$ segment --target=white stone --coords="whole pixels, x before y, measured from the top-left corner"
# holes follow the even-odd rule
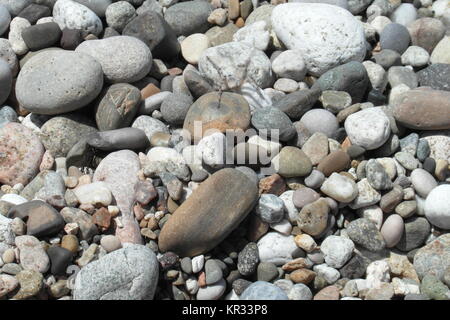
[[[307,70],[305,62],[303,58],[300,50],[287,50],[282,52],[273,60],[272,65],[272,70],[278,77],[287,78],[297,81],[302,81],[306,74]]]
[[[397,168],[394,158],[384,157],[382,158],[378,158],[376,159],[383,167],[391,180],[392,180],[396,177],[397,173]]]
[[[299,211],[298,210],[295,206],[292,198],[295,191],[296,190],[288,190],[281,194],[279,198],[283,200],[286,211],[290,222],[296,224],[296,222],[298,218]]]
[[[357,209],[366,207],[370,206],[379,202],[381,198],[381,194],[371,186],[366,177],[362,179],[356,184],[358,191],[358,195],[354,200],[349,206],[353,209]]]
[[[388,17],[384,16],[381,15],[374,18],[370,23],[376,30],[378,34],[382,34],[381,33],[386,26],[392,22]]]
[[[358,190],[355,182],[351,179],[345,176],[339,174],[334,171],[330,176],[330,177],[325,180],[320,189],[323,193],[332,198],[340,202],[348,203],[352,201],[356,198],[358,194]]]
[[[450,11],[449,0],[439,0],[437,1],[433,1],[432,10],[434,11],[435,17],[440,17],[445,15],[446,14],[450,13]]]
[[[417,11],[413,4],[409,3],[403,3],[399,6],[398,6],[390,16],[390,18],[392,22],[400,24],[406,27],[408,24],[416,20],[417,16]]]
[[[282,234],[286,235],[290,235],[290,234],[292,230],[292,226],[290,222],[286,219],[284,219],[278,222],[274,223],[273,223],[269,225],[272,229]]]
[[[29,201],[25,198],[19,195],[15,194],[4,194],[0,199],[0,201],[4,201],[14,205],[19,205],[27,202]]]
[[[198,281],[193,277],[187,279],[185,284],[187,292],[193,295],[197,293],[199,288]]]
[[[446,184],[438,186],[431,191],[428,195],[425,202],[425,214],[427,219],[434,225],[445,230],[450,230],[450,185]]]
[[[449,52],[450,44],[450,36],[444,36],[446,37],[442,38],[433,50],[430,59],[431,64],[442,63],[450,64],[450,56]]]
[[[239,29],[233,36],[233,41],[242,42],[247,44],[260,50],[265,51],[268,47],[270,39],[270,36],[266,22],[263,20],[261,20],[245,26]]]
[[[27,28],[31,26],[30,22],[26,18],[16,17],[10,22],[10,31],[8,37],[8,39],[14,52],[18,55],[22,55],[26,54],[29,50],[27,46],[22,37],[22,31]]]
[[[376,149],[385,143],[389,137],[391,132],[389,119],[380,107],[375,107],[369,108],[354,113],[347,117],[344,125],[348,136],[352,143],[360,146],[367,150],[371,150]]]
[[[414,189],[419,196],[423,198],[426,198],[431,191],[438,185],[434,177],[427,171],[423,169],[419,168],[412,170],[410,177],[412,185]]]
[[[78,199],[81,204],[90,204],[98,207],[103,206],[101,207],[106,207],[112,203],[112,195],[106,183],[99,181],[100,182],[95,182],[88,184],[82,185],[77,187],[73,190]]]
[[[371,61],[368,60],[363,62],[364,67],[365,67],[368,74],[369,79],[372,85],[372,87],[380,91],[380,92],[384,92],[385,89],[388,82],[387,73],[382,66],[379,65]]]
[[[225,24],[227,17],[227,10],[223,8],[218,8],[214,10],[213,10],[207,19],[209,23],[214,24],[221,26],[222,26]]]
[[[262,262],[271,262],[277,265],[282,265],[298,257],[302,254],[302,250],[299,248],[297,246],[292,235],[288,236],[275,232],[269,232],[260,239],[257,244],[261,263]]]
[[[306,234],[299,234],[301,235],[297,235],[294,239],[297,245],[302,249],[308,253],[309,253],[313,251],[317,248],[317,244],[313,238],[310,235]]]
[[[331,267],[326,264],[320,264],[322,265],[317,265],[313,267],[313,271],[317,273],[317,275],[322,277],[326,280],[328,284],[332,284],[336,282],[340,277],[340,275],[339,271],[334,268]]]
[[[390,106],[394,106],[398,104],[401,100],[403,96],[403,92],[404,93],[412,89],[405,84],[400,84],[391,89],[389,96],[389,104]]]
[[[76,2],[69,0],[58,0],[55,4],[53,8],[53,16],[55,21],[59,26],[62,31],[64,28],[73,29],[78,29],[82,30],[83,37],[89,34],[93,34],[99,36],[103,29],[102,23],[99,17],[91,10],[85,6]]]
[[[361,23],[348,11],[339,7],[327,4],[311,3],[306,4],[300,3],[288,3],[278,5],[273,9],[271,19],[273,28],[279,40],[285,44],[288,49],[296,49],[300,50],[305,61],[309,72],[313,75],[318,76],[332,68],[350,61],[363,61],[366,51],[364,29]]]
[[[259,87],[252,83],[245,82],[242,86],[235,91],[243,96],[249,104],[251,112],[255,111],[255,110],[272,106],[272,100],[270,96],[263,90]]]
[[[263,138],[258,135],[254,135],[248,139],[247,142],[249,144],[253,144],[263,148],[268,152],[268,157],[271,159],[280,152],[281,148],[282,148],[281,144],[275,141],[269,140],[267,140]]]
[[[394,288],[394,294],[397,295],[404,296],[410,294],[420,294],[420,288],[419,283],[414,282],[413,280],[407,279],[402,279],[395,277],[392,280],[393,290]]]
[[[274,84],[274,89],[287,93],[290,93],[298,90],[299,85],[297,84],[299,83],[294,80],[286,78],[279,78]]]
[[[370,288],[378,288],[382,281],[383,282],[389,282],[390,278],[390,271],[388,262],[384,260],[377,260],[369,264],[366,270],[366,276],[367,286]]]
[[[333,268],[341,268],[351,258],[354,248],[354,244],[352,240],[343,237],[331,235],[326,238],[321,244],[320,249],[324,254],[325,261],[327,265]]]
[[[145,99],[145,100],[141,105],[139,110],[139,114],[146,115],[151,115],[155,110],[159,110],[160,107],[165,98],[172,94],[172,92],[168,91],[164,91],[157,93]]]
[[[15,240],[15,235],[13,231],[13,220],[5,217],[6,216],[0,215],[0,243],[3,243],[7,245],[13,245]]]
[[[204,255],[200,255],[192,258],[192,269],[193,273],[197,273],[201,271],[203,269],[204,263],[205,262]]]
[[[198,63],[198,67],[200,72],[210,83],[223,90],[238,88],[245,82],[250,82],[255,84],[262,89],[270,86],[272,79],[272,73],[270,59],[260,50],[241,42],[229,42],[224,44],[206,49],[201,56]]]
[[[370,220],[377,226],[378,230],[381,230],[382,225],[383,221],[383,212],[379,206],[375,205],[371,206],[365,207],[357,210],[359,216],[363,218],[366,218]]]
[[[36,23],[37,24],[47,23],[51,22],[55,22],[53,17],[42,17],[44,18],[40,18]]]
[[[293,285],[291,289],[289,290],[288,295],[289,300],[312,300],[313,296],[311,291],[309,287],[304,284],[300,283],[296,283],[298,284]]]
[[[197,146],[199,152],[201,152],[204,163],[213,168],[220,168],[224,167],[225,163],[226,151],[226,146],[227,142],[224,133],[217,132],[210,135],[203,137],[199,142]]]
[[[197,64],[200,58],[204,51],[210,47],[209,39],[206,35],[199,33],[194,34],[190,35],[183,40],[180,45],[181,47],[181,52],[184,59],[188,62],[192,64]]]
[[[255,212],[261,219],[263,221],[267,223],[274,223],[278,222],[282,220],[284,216],[284,202],[280,198],[273,194],[262,194],[259,199],[257,206],[256,204]]]
[[[401,61],[403,65],[410,65],[414,67],[421,67],[427,65],[429,61],[430,57],[429,53],[424,49],[422,47],[416,46],[411,46],[407,48],[407,50],[402,54],[401,58]]]
[[[209,285],[203,288],[199,288],[199,289],[196,296],[197,300],[218,300],[224,293],[226,289],[226,282],[223,278],[217,282],[211,285]]]

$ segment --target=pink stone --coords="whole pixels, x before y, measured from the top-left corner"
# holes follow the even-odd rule
[[[45,150],[38,137],[28,128],[18,123],[11,122],[0,129],[0,183],[7,184],[12,186],[18,183],[25,185],[37,175],[39,171],[39,166]]]
[[[381,229],[381,233],[386,243],[386,247],[390,248],[395,246],[400,240],[402,236],[404,228],[404,224],[403,219],[400,215],[396,214],[391,214],[386,220],[383,225]]]

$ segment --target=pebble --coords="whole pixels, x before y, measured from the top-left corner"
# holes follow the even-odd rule
[[[438,42],[436,46],[432,52],[430,59],[430,62],[434,64],[435,63],[445,63],[449,64],[450,58],[448,54],[448,49],[450,45],[450,38],[449,36],[445,36]]]
[[[444,275],[444,271],[448,268],[450,262],[449,257],[448,245],[450,239],[448,234],[444,234],[437,238],[418,250],[414,256],[414,268],[419,276],[422,278],[428,275],[436,276],[435,277],[440,280],[443,280]]]
[[[375,159],[371,159],[366,163],[365,168],[366,176],[368,181],[373,188],[377,190],[388,190],[392,188],[392,183],[390,178],[388,174],[382,165]]]
[[[278,197],[274,195],[270,194],[261,194],[258,204],[255,209],[256,214],[260,217],[262,221],[270,224],[280,222],[284,215],[284,202]]]
[[[124,248],[114,251],[95,261],[90,263],[81,269],[76,278],[73,293],[74,300],[97,300],[122,299],[126,300],[143,299],[153,299],[155,292],[158,279],[158,262],[154,253],[143,245],[131,244]]]
[[[389,23],[383,30],[380,35],[380,44],[382,49],[388,49],[393,50],[399,53],[399,54],[403,54],[408,47],[411,39],[408,30],[405,26],[397,23]]]
[[[361,218],[353,221],[349,223],[346,230],[348,235],[352,241],[366,249],[372,252],[380,251],[385,248],[385,242],[380,232],[377,228],[375,224],[371,221],[365,218]]]
[[[424,49],[420,47],[416,46],[411,46],[402,54],[401,58],[403,66],[404,65],[409,65],[415,67],[419,67],[426,66],[428,63],[430,57],[427,51]]]
[[[272,69],[278,77],[283,78],[291,79],[297,81],[302,81],[305,76],[307,71],[305,63],[300,50],[287,50],[280,53],[272,62]]]
[[[417,75],[420,86],[425,86],[430,87],[437,90],[441,90],[450,91],[450,86],[447,80],[450,74],[450,65],[441,63],[436,63],[429,66],[417,72]]]
[[[302,254],[302,250],[298,248],[296,244],[292,235],[288,236],[280,234],[276,232],[269,232],[262,237],[257,243],[259,253],[259,257],[261,262],[269,262],[273,263],[277,265],[282,265],[288,262],[294,258],[298,257]]]
[[[8,10],[8,8],[3,5],[3,2],[0,6],[0,35],[2,35],[8,30],[10,22],[11,22],[11,16]]]
[[[445,33],[445,28],[443,23],[439,19],[428,17],[422,17],[410,23],[407,27],[409,32],[411,36],[411,41],[413,45],[422,47],[429,53],[431,53],[440,40],[444,37]],[[422,34],[426,34],[426,37],[422,36]]]
[[[445,229],[450,229],[450,203],[448,198],[448,194],[450,191],[450,185],[440,185],[433,188],[426,198],[425,205],[425,215],[428,220],[434,225],[440,228]]]
[[[336,131],[339,127],[338,122],[335,116],[330,112],[326,110],[320,109],[313,109],[308,111],[301,117],[300,122],[305,126],[308,131],[312,134],[319,132],[324,133],[328,138],[333,137]]]
[[[49,258],[47,254],[36,237],[28,235],[25,235],[16,237],[15,243],[19,250],[20,254],[20,265],[26,270],[32,270],[40,273],[44,273],[48,270],[50,266],[50,262]]]
[[[320,189],[323,193],[332,198],[336,200],[344,203],[348,203],[352,201],[357,197],[358,193],[358,189],[355,182],[351,179],[343,175],[336,173],[332,173],[325,181],[322,185]]]
[[[129,3],[125,1],[120,1],[115,3],[108,5],[104,13],[108,26],[114,29],[119,32],[123,31],[125,27],[136,15],[136,11],[134,7]]]
[[[91,57],[87,55],[79,53],[60,50],[42,52],[32,57],[22,69],[17,80],[16,87],[16,93],[18,101],[26,110],[40,114],[46,114],[50,115],[63,113],[75,110],[85,106],[98,96],[101,90],[103,83],[103,74],[101,65]],[[51,81],[42,82],[48,72],[54,74]]]
[[[433,176],[425,170],[420,168],[419,168],[412,170],[410,178],[414,189],[416,193],[420,196],[424,198],[427,198],[428,194],[436,187],[437,187],[437,183]]]
[[[19,300],[24,300],[32,297],[36,295],[42,289],[43,285],[43,276],[41,273],[34,270],[23,270],[16,275],[16,279],[18,280],[20,287],[19,291],[11,298]]]
[[[238,255],[238,260],[237,267],[240,274],[244,276],[248,276],[254,274],[258,265],[259,261],[259,253],[258,248],[256,244],[250,241]]]
[[[328,236],[322,243],[320,247],[321,252],[324,254],[325,261],[328,266],[334,268],[340,268],[344,266],[351,257],[354,249],[354,243],[349,239],[337,236]]]
[[[247,25],[239,29],[233,36],[233,41],[242,42],[254,47],[260,50],[265,51],[268,47],[270,39],[270,35],[265,21],[258,21],[252,24]]]
[[[82,30],[83,37],[89,34],[93,34],[97,36],[103,31],[102,23],[99,17],[90,9],[85,6],[74,1],[68,0],[57,1],[53,8],[53,17],[55,22],[59,24],[61,31],[65,28],[72,29],[77,29]]]
[[[188,1],[174,4],[167,9],[164,14],[164,18],[167,22],[169,26],[173,29],[177,36],[181,35],[188,36],[192,34],[206,32],[209,26],[208,22],[207,20],[212,11],[212,6],[207,2],[194,3],[194,1]]]
[[[321,198],[313,202],[304,206],[299,213],[299,217],[297,222],[302,231],[312,236],[317,236],[321,234],[327,227],[328,217],[330,209],[326,200]]]
[[[403,220],[401,216],[396,214],[393,214],[388,217],[384,223],[380,231],[386,244],[386,247],[390,248],[396,246],[400,240],[403,234],[404,226]]]
[[[184,39],[181,43],[181,52],[185,60],[189,63],[193,64],[197,64],[203,52],[210,47],[208,36],[200,33],[196,33],[191,35],[190,35]]]
[[[366,177],[356,183],[357,191],[358,192],[356,197],[350,205],[349,204],[350,208],[355,209],[366,208],[379,202],[381,198],[381,194],[375,189],[374,189]]]
[[[267,282],[261,281],[256,281],[246,288],[240,297],[240,300],[288,300],[288,297],[284,291],[275,285]]]
[[[248,213],[256,200],[257,194],[257,188],[245,175],[234,169],[222,169],[214,174],[198,187],[188,199],[181,205],[164,226],[159,237],[159,246],[162,251],[173,251],[183,256],[192,256],[204,253],[222,241],[237,225]],[[216,226],[220,226],[220,232],[213,232],[215,226],[209,225],[199,229],[199,225],[203,224],[205,215],[210,216],[212,213],[215,216]],[[229,191],[226,199],[219,194],[212,191],[216,188],[220,184]],[[185,220],[186,215],[182,212],[192,212],[189,215],[189,224]],[[187,236],[182,237],[180,231]],[[201,233],[197,230],[203,230]],[[177,235],[176,239],[173,235]],[[191,214],[195,212],[194,216]]]
[[[226,283],[224,279],[222,279],[216,283],[209,285],[205,287],[200,287],[198,291],[196,296],[197,300],[218,300],[225,292],[226,287]]]
[[[288,177],[308,176],[312,170],[312,163],[306,155],[301,149],[294,147],[289,147],[289,146],[281,149],[280,153],[274,157],[271,161],[273,165],[276,172],[283,177],[290,178]]]

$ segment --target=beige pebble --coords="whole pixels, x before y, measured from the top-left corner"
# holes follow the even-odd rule
[[[9,249],[5,250],[2,256],[2,259],[5,264],[9,263],[13,263],[15,260],[15,253],[13,249]]]

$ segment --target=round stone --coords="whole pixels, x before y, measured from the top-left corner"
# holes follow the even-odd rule
[[[211,92],[204,95],[197,100],[190,106],[185,118],[183,129],[188,130],[196,143],[202,138],[209,129],[216,129],[223,133],[227,130],[247,130],[250,124],[250,108],[244,97],[235,93],[225,92],[219,93],[215,92]],[[197,124],[200,128],[195,130]]]
[[[409,65],[415,67],[421,67],[427,65],[430,57],[427,51],[424,49],[420,47],[416,46],[411,46],[402,54],[401,58],[402,64],[406,66]]]
[[[391,248],[397,245],[401,238],[403,234],[404,226],[403,220],[401,216],[396,214],[393,214],[388,217],[384,223],[380,231],[386,244],[386,247]]]
[[[271,18],[273,28],[278,38],[285,44],[288,49],[295,49],[300,50],[305,61],[308,70],[312,75],[319,76],[330,69],[344,63],[351,61],[363,61],[366,50],[363,25],[357,20],[346,10],[332,5],[320,3],[288,3],[277,5],[273,10]],[[315,36],[317,33],[322,35],[319,39]]]
[[[317,192],[312,189],[308,188],[299,188],[293,192],[292,199],[295,206],[300,209],[304,207],[304,206],[317,200],[321,197],[320,196]]]
[[[193,64],[197,64],[202,54],[209,46],[209,38],[205,35],[200,33],[196,33],[189,36],[184,39],[181,43],[181,52],[184,59],[189,63]]]
[[[107,80],[112,83],[130,82],[135,82],[140,80],[148,74],[152,65],[152,55],[150,49],[140,40],[134,37],[126,36],[110,37],[105,39],[85,41],[76,48],[76,52],[83,53],[89,55],[99,62]]]
[[[326,264],[330,267],[335,268],[340,268],[346,264],[351,257],[353,252],[354,246],[353,242],[349,239],[343,237],[330,235],[321,243],[320,248],[321,252],[323,252]]]
[[[293,138],[295,134],[295,130],[292,122],[286,114],[278,109],[274,108],[267,108],[256,110],[253,114],[251,120],[252,125],[260,132],[270,137],[276,136],[282,141],[287,141]]]
[[[257,244],[259,253],[259,257],[261,262],[267,262],[272,263],[276,265],[282,265],[292,260],[293,259],[304,255],[303,251],[297,246],[292,235],[283,235],[277,232],[269,232],[260,239]]]
[[[418,79],[420,86],[425,86],[430,87],[437,90],[441,90],[450,91],[450,84],[447,80],[450,76],[450,64],[436,63],[438,64],[433,64],[424,69],[420,70],[417,74]]]
[[[318,236],[327,229],[328,223],[328,219],[330,208],[326,199],[322,198],[317,200],[304,206],[301,210],[299,214],[297,223],[301,230],[309,235],[314,236]]]
[[[281,149],[280,153],[275,156],[271,161],[274,168],[277,173],[282,176],[287,178],[291,177],[308,176],[312,170],[312,163],[303,151],[299,148],[293,147],[288,146]]]
[[[69,112],[84,107],[96,98],[100,92],[103,86],[103,75],[102,66],[93,58],[85,54],[62,50],[55,50],[42,52],[32,57],[21,70],[17,79],[16,86],[16,93],[17,99],[22,107],[27,110],[34,113],[51,115]],[[48,78],[48,74],[52,74],[52,77]]]
[[[272,69],[278,77],[291,79],[297,81],[302,81],[305,76],[307,71],[305,63],[300,50],[287,50],[280,53],[272,62]]]
[[[355,243],[372,252],[376,252],[380,251],[385,248],[385,242],[380,232],[375,224],[371,221],[365,218],[361,218],[353,221],[349,223],[346,230],[348,235]]]
[[[445,27],[443,23],[438,19],[429,17],[424,17],[416,20],[410,23],[407,27],[411,37],[411,41],[413,45],[422,47],[429,53],[431,53],[435,47],[444,36],[445,34]]]
[[[399,54],[403,54],[408,47],[411,39],[408,30],[405,26],[397,23],[389,23],[383,30],[380,35],[380,44],[382,49],[388,49],[393,50],[399,53]]]
[[[450,199],[449,195],[450,189],[450,185],[440,185],[431,190],[431,191],[428,195],[425,202],[425,214],[427,219],[434,225],[438,227],[446,230],[450,229]]]
[[[325,181],[322,185],[320,189],[323,193],[332,198],[340,202],[348,203],[354,200],[358,194],[358,189],[355,182],[351,179],[343,175],[336,173],[332,173]]]
[[[419,168],[412,170],[410,178],[415,191],[420,196],[424,198],[426,198],[431,191],[436,187],[437,187],[437,183],[433,176],[425,170],[420,168]]]
[[[119,32],[122,32],[125,27],[136,15],[136,11],[134,7],[128,2],[124,1],[119,1],[109,5],[106,9],[105,13],[107,25]]]
[[[368,108],[352,114],[346,118],[344,126],[347,133],[352,143],[362,147],[367,150],[371,150],[376,149],[385,143],[389,137],[391,131],[390,128],[390,122],[388,117],[380,107],[373,108]]]
[[[181,35],[188,36],[194,33],[203,33],[207,31],[210,25],[207,20],[213,9],[213,7],[207,2],[201,2],[187,1],[185,2],[181,2],[170,6],[164,13],[164,18],[168,24],[175,32],[177,36]]]
[[[333,113],[323,109],[313,109],[308,111],[301,117],[300,121],[308,130],[312,134],[319,132],[324,134],[329,138],[333,137],[339,127],[338,121],[337,120]]]
[[[163,101],[160,108],[161,113],[163,117],[166,122],[172,125],[180,125],[184,123],[187,114],[192,104],[192,100],[189,96],[182,94],[178,94],[174,93],[166,97]]]

